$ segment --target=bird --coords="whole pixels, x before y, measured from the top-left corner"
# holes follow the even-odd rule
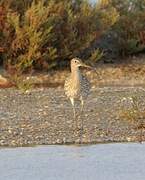
[[[84,106],[84,103],[88,96],[91,88],[90,83],[86,77],[81,73],[80,68],[80,67],[93,68],[90,66],[85,64],[81,59],[76,57],[77,58],[73,58],[70,62],[71,71],[69,76],[66,79],[64,85],[64,90],[66,95],[70,100],[73,110],[74,119],[76,120],[76,125],[77,127],[76,113],[75,106],[75,102],[76,100],[80,100],[81,104],[81,114],[82,114]],[[83,120],[82,122],[82,129],[83,127]]]

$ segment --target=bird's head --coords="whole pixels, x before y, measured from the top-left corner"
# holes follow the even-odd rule
[[[91,68],[93,67],[89,66],[82,62],[82,60],[78,58],[73,58],[71,61],[71,67],[83,67]]]

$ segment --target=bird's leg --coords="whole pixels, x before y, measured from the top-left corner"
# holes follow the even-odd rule
[[[80,143],[82,143],[82,137],[84,125],[83,117],[82,117],[84,105],[84,101],[82,97],[81,98],[81,110],[80,114],[81,122],[81,126],[80,139]]]
[[[76,125],[76,129],[77,127],[77,122],[76,115],[75,106],[74,99],[72,98],[70,98],[71,103],[73,108],[73,112],[74,118]]]
[[[81,115],[80,113],[81,121],[81,128],[83,132],[83,117],[82,117],[84,105],[84,101],[81,97]]]
[[[81,115],[83,113],[84,105],[84,101],[82,97],[81,98]]]

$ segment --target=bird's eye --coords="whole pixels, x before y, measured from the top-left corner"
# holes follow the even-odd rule
[[[77,63],[76,59],[75,62],[76,63]]]

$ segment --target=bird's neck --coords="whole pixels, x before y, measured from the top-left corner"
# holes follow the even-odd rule
[[[79,84],[80,84],[81,74],[79,68],[78,67],[76,68],[71,68],[71,74],[73,81],[76,85]]]

